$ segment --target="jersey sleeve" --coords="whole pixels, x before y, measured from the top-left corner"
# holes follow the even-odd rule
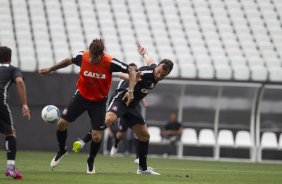
[[[74,55],[71,59],[72,63],[78,66],[81,66],[83,52],[85,51],[78,51],[80,52],[76,53],[76,55]]]
[[[17,77],[22,77],[23,79],[23,75],[20,69],[16,68],[15,68],[13,72],[13,81],[15,81]]]
[[[115,58],[113,58],[111,63],[110,68],[111,72],[119,72],[128,73],[128,67],[130,67],[126,64],[122,62]]]

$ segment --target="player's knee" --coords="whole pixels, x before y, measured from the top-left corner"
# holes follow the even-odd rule
[[[123,139],[125,136],[125,132],[119,132],[121,131],[117,132],[116,137],[119,139]]]
[[[16,130],[14,129],[10,131],[5,134],[5,136],[16,136]]]
[[[65,120],[61,118],[58,122],[57,125],[57,130],[62,131],[66,130],[68,126],[68,122]]]
[[[107,113],[106,114],[105,123],[107,127],[110,127],[117,118],[117,117],[114,113],[110,112],[109,112]]]
[[[97,132],[93,131],[95,132],[92,132],[92,140],[95,142],[100,142],[101,140],[101,133]]]
[[[148,133],[143,134],[142,136],[140,136],[139,140],[142,142],[148,142],[150,139],[150,134]]]

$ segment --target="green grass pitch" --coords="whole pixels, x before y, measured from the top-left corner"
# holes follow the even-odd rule
[[[4,151],[0,151],[0,184],[8,184],[17,182],[23,184],[85,184],[89,183],[102,184],[106,183],[111,184],[172,184],[248,184],[282,184],[282,164],[262,164],[242,163],[186,160],[155,158],[148,158],[148,165],[156,169],[156,171],[161,173],[161,176],[140,175],[136,175],[136,170],[137,166],[133,163],[133,157],[122,157],[112,158],[108,156],[98,155],[96,159],[96,175],[86,175],[86,163],[87,153],[79,153],[77,154],[71,153],[66,156],[58,167],[51,171],[49,165],[54,153],[46,152],[26,152],[20,151],[17,155],[17,166],[24,176],[24,180],[16,181],[10,178],[4,177],[6,162],[6,156]]]

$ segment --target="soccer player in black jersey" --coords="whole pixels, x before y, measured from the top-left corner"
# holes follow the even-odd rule
[[[15,179],[22,179],[23,177],[21,173],[16,169],[15,164],[15,160],[17,148],[16,139],[16,133],[12,116],[10,108],[8,104],[8,91],[12,83],[16,84],[22,105],[22,116],[27,119],[30,119],[30,111],[27,102],[26,93],[26,89],[22,73],[19,69],[11,65],[11,54],[12,52],[10,48],[1,45],[0,50],[0,132],[6,136],[5,141],[5,148],[7,152],[7,164],[6,175]]]
[[[105,124],[109,127],[120,117],[124,118],[128,122],[128,126],[132,128],[137,137],[139,141],[139,148],[138,152],[139,158],[139,167],[137,170],[137,174],[147,174],[160,175],[151,168],[147,166],[147,160],[148,148],[150,136],[146,125],[144,119],[139,111],[137,107],[140,102],[150,91],[154,89],[158,82],[164,79],[170,73],[173,68],[173,61],[166,59],[161,60],[159,64],[155,64],[144,48],[138,43],[138,52],[144,57],[146,61],[148,66],[144,66],[138,69],[142,74],[141,79],[136,84],[133,91],[134,98],[130,105],[126,106],[122,99],[124,95],[128,90],[128,80],[117,89],[115,91],[111,98],[108,109],[106,115]]]

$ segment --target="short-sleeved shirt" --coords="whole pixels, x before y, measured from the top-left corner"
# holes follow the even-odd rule
[[[1,64],[0,62],[0,96],[1,102],[2,104],[4,99],[7,100],[7,93],[12,83],[15,82],[16,78],[19,77],[23,77],[22,72],[17,68],[9,64]]]
[[[79,79],[77,83],[77,87],[79,91],[81,96],[91,101],[100,101],[107,97],[110,87],[112,80],[112,72],[119,72],[128,73],[128,65],[112,57],[108,54],[104,53],[104,55],[99,63],[95,64],[91,63],[89,59],[89,51],[85,50],[86,51],[81,51],[74,56],[71,60],[75,65],[80,66],[80,70]]]
[[[158,82],[155,80],[154,75],[154,69],[155,69],[157,65],[156,64],[152,64],[149,66],[144,66],[139,68],[138,71],[141,71],[142,75],[141,80],[137,82],[134,88],[134,98],[130,105],[131,106],[137,106],[144,97],[155,87]],[[129,85],[128,81],[125,81],[119,85],[112,96],[112,97],[117,98],[123,98],[124,94],[125,94],[127,89]]]
[[[165,125],[164,129],[167,130],[171,130],[175,131],[179,130],[182,126],[181,123],[177,122],[172,123],[174,122],[169,122]]]

